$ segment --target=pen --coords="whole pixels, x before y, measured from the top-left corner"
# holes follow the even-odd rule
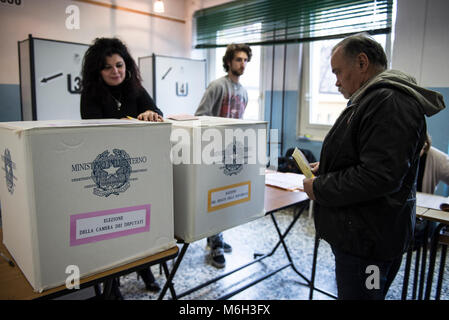
[[[128,116],[126,116],[128,119],[135,120],[135,118]]]
[[[11,267],[14,267],[15,266],[12,260],[11,260],[7,257],[1,252],[0,253],[0,254],[8,263]]]

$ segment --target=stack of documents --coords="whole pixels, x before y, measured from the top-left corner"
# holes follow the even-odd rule
[[[271,171],[267,171],[265,177],[265,184],[271,186],[280,188],[291,191],[299,190],[304,191],[303,182],[305,176],[301,174],[291,173],[287,173]]]
[[[449,202],[449,198],[437,195],[422,193],[418,192],[416,193],[417,199],[417,206],[420,207],[429,208],[431,209],[447,211],[447,209]]]

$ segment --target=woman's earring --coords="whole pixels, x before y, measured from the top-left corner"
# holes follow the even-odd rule
[[[132,76],[131,71],[128,70],[127,72],[128,76],[127,80],[130,80]]]

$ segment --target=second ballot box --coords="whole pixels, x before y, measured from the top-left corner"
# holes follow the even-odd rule
[[[174,202],[175,236],[186,242],[192,242],[218,233],[225,230],[264,216],[266,149],[267,123],[263,121],[256,121],[200,116],[196,120],[180,121],[173,121],[171,140],[174,184]]]

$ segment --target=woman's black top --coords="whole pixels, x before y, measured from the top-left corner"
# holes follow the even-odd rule
[[[152,98],[143,87],[139,88],[136,94],[126,94],[121,86],[114,87],[108,86],[109,97],[100,97],[83,93],[81,95],[80,110],[82,119],[91,119],[124,118],[128,116],[135,118],[141,113],[150,110],[155,112],[162,116],[164,116],[162,112],[155,104]]]

